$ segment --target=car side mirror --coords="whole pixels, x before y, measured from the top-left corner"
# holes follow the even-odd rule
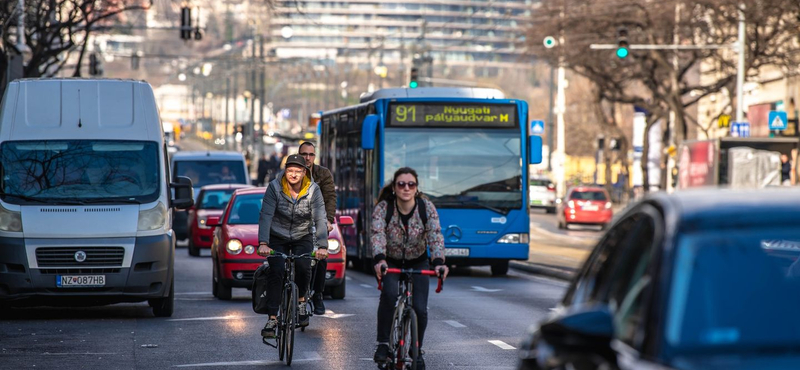
[[[352,226],[354,225],[354,221],[352,217],[350,216],[340,216],[337,223],[338,223],[339,226]]]
[[[175,182],[170,184],[170,186],[174,191],[175,196],[172,200],[172,207],[183,210],[190,208],[194,205],[193,191],[192,182],[190,178],[182,176],[176,176]]]
[[[614,334],[613,316],[608,307],[601,305],[595,305],[587,308],[571,312],[547,322],[540,327],[541,338],[553,346],[567,350],[589,351],[600,354],[610,349],[610,344]]]
[[[214,227],[221,226],[221,218],[218,216],[209,216],[206,221],[206,226],[210,227]]]

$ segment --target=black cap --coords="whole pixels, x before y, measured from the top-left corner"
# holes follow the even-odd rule
[[[306,169],[308,169],[304,158],[298,154],[293,154],[288,156],[286,162],[285,161],[285,166],[287,169],[290,165],[294,165],[302,167]]]

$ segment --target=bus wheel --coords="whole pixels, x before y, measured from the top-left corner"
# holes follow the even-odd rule
[[[503,276],[507,275],[509,268],[509,261],[505,261],[497,262],[492,264],[491,267],[492,276]]]

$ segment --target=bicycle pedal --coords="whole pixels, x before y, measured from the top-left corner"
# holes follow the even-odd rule
[[[267,345],[269,346],[277,349],[278,348],[277,343],[277,339],[275,344],[270,343],[267,338],[262,337],[262,342]]]

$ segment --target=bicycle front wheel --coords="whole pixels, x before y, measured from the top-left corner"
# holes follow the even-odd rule
[[[287,324],[284,329],[284,335],[286,339],[285,349],[286,353],[286,360],[287,366],[291,365],[293,354],[295,331],[297,324],[298,291],[297,285],[292,281],[290,284],[289,294],[287,312]]]
[[[417,366],[417,359],[419,355],[418,325],[417,318],[415,311],[410,308],[406,308],[406,313],[403,317],[403,349],[404,359],[405,359],[403,368],[406,369],[416,370]]]
[[[285,357],[286,351],[287,336],[285,335],[286,331],[285,329],[289,324],[289,319],[291,316],[289,311],[291,306],[291,290],[288,284],[283,286],[281,297],[281,305],[278,319],[279,325],[277,333],[278,339],[279,360],[283,361]]]

